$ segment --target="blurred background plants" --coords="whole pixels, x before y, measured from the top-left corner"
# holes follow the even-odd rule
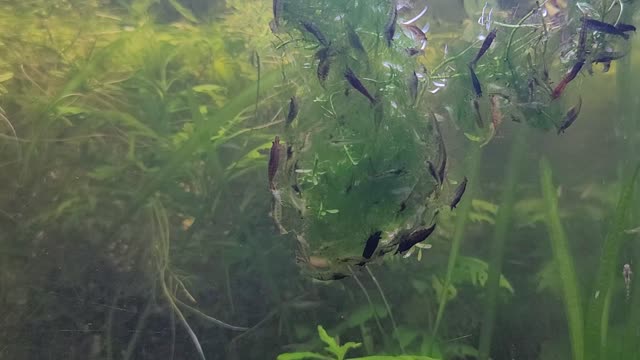
[[[164,341],[172,333],[175,339],[172,299],[198,297],[200,310],[224,311],[223,316],[231,318],[232,296],[229,274],[237,262],[245,262],[246,228],[260,228],[260,217],[215,211],[243,195],[238,211],[260,211],[250,205],[259,193],[243,191],[243,177],[262,163],[252,150],[267,139],[253,130],[270,127],[272,109],[256,105],[257,67],[250,63],[252,50],[238,40],[245,37],[220,21],[194,26],[199,20],[177,2],[53,2],[3,3],[0,22],[5,30],[0,41],[2,77],[2,173],[4,189],[0,196],[3,230],[1,235],[3,314],[3,351],[17,358],[41,358],[48,354],[67,354],[67,358],[139,357],[138,339]],[[165,323],[159,335],[144,330],[151,321]],[[264,87],[272,85],[275,75],[263,74]],[[227,274],[207,279],[188,276],[192,274]],[[229,290],[228,296],[218,299],[213,288]],[[222,248],[237,256],[218,256]],[[227,179],[238,178],[232,187]]]

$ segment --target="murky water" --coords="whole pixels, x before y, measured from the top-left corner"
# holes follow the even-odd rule
[[[635,26],[640,21],[636,1],[533,1],[245,0],[111,0],[95,1],[31,0],[0,3],[0,265],[0,359],[358,359],[633,360],[640,351],[640,299],[635,271],[640,258],[639,156],[640,66]]]

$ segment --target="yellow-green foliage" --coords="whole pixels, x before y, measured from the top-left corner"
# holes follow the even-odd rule
[[[191,238],[190,226],[206,227],[217,202],[227,202],[226,180],[238,174],[232,163],[244,158],[251,149],[266,140],[263,136],[253,137],[255,125],[264,126],[261,109],[255,113],[257,69],[250,63],[251,50],[238,41],[243,35],[224,22],[194,21],[182,18],[163,22],[154,1],[120,2],[123,7],[107,6],[101,1],[34,1],[0,3],[0,146],[1,179],[4,189],[0,195],[1,251],[11,251],[22,257],[47,253],[46,260],[29,267],[29,274],[20,266],[2,261],[2,291],[25,283],[34,289],[25,300],[42,310],[48,321],[64,317],[40,294],[81,288],[87,301],[102,302],[116,291],[120,297],[148,295],[160,286],[163,299],[170,300],[181,281],[173,272],[172,242],[180,239],[197,249],[198,237]],[[262,65],[262,81],[271,87],[277,78],[266,63]],[[47,351],[53,354],[57,346],[64,348],[66,343],[53,335]],[[244,141],[219,155],[218,148],[232,139]],[[37,313],[28,320],[22,319],[15,329],[32,326],[31,321],[41,321]],[[214,256],[213,251],[197,251],[204,263]],[[162,226],[155,225],[154,209],[162,209]],[[254,161],[241,169],[247,173],[261,164]],[[124,343],[109,344],[124,351]],[[219,225],[214,231],[225,232]],[[101,276],[92,271],[99,267]]]

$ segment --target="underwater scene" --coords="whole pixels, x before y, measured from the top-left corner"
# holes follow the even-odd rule
[[[640,19],[640,0],[121,0],[3,0],[0,6],[0,360],[143,360],[640,360],[640,275],[640,198]]]

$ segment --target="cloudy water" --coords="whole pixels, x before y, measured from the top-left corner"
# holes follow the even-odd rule
[[[640,358],[640,178],[640,94],[640,57],[636,27],[640,22],[638,1],[418,0],[8,0],[0,3],[0,350],[0,359],[131,360],[143,359],[318,360],[635,360]]]

